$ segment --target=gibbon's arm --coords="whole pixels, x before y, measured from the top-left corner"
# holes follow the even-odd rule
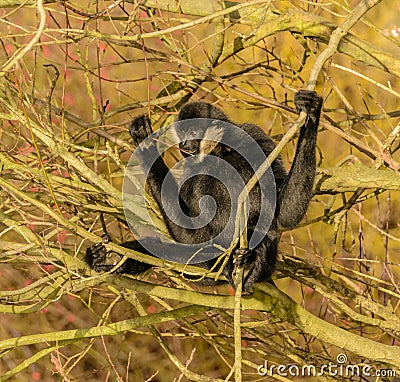
[[[189,244],[196,241],[194,236],[199,236],[200,232],[203,237],[212,237],[209,225],[195,230],[189,227],[187,228],[179,224],[179,219],[176,215],[172,217],[168,216],[163,205],[173,206],[177,207],[171,209],[178,213],[190,216],[190,212],[189,208],[179,194],[179,187],[173,176],[170,177],[168,182],[163,182],[169,171],[158,151],[154,143],[143,148],[138,154],[143,170],[148,171],[148,175],[146,179],[151,191],[152,196],[156,200],[168,229],[175,241]],[[132,121],[129,130],[135,145],[137,146],[146,138],[152,134],[151,122],[147,116],[139,116]],[[148,159],[158,157],[152,166]],[[178,194],[179,196],[179,206],[176,202]],[[161,196],[161,191],[163,187],[163,199]]]
[[[301,90],[296,93],[294,99],[295,105],[298,111],[303,111],[307,113],[307,118],[305,123],[301,128],[294,160],[289,173],[279,194],[278,198],[277,215],[278,227],[281,229],[292,229],[298,224],[306,212],[309,202],[312,197],[312,193],[316,167],[315,148],[319,121],[322,104],[322,98],[318,96],[315,92]]]

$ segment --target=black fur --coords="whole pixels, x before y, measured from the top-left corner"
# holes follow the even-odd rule
[[[275,180],[278,196],[275,215],[269,230],[260,244],[251,251],[237,248],[225,266],[224,274],[233,286],[232,273],[234,269],[234,256],[240,254],[246,269],[243,290],[247,293],[251,292],[253,284],[260,281],[270,281],[277,261],[277,250],[281,229],[293,229],[304,215],[312,195],[312,190],[316,167],[315,152],[317,132],[322,103],[322,99],[315,92],[303,90],[296,93],[294,100],[297,110],[307,112],[307,121],[301,129],[294,160],[288,175],[279,157],[271,165]],[[225,225],[229,223],[230,198],[224,185],[217,179],[206,175],[198,175],[185,182],[180,191],[180,208],[189,216],[194,217],[199,214],[199,199],[206,194],[215,198],[218,207],[216,214],[209,224],[199,229],[183,228],[169,219],[165,212],[161,202],[161,185],[169,170],[160,156],[148,174],[147,181],[153,196],[157,203],[170,233],[176,242],[188,244],[200,243],[211,239],[222,230]],[[183,105],[177,120],[186,120],[198,118],[207,118],[230,122],[225,113],[213,105],[203,102],[194,102]],[[218,156],[234,166],[246,183],[254,173],[245,159],[229,148],[217,143],[210,154]],[[87,249],[86,259],[89,265],[97,271],[108,270],[114,267],[105,261],[109,255],[101,244],[95,244]],[[267,156],[275,146],[272,140],[258,126],[251,124],[244,124],[239,126],[255,140]],[[136,146],[152,132],[150,120],[145,116],[140,116],[131,122],[130,133]],[[257,221],[260,209],[260,190],[257,185],[250,193],[250,203],[248,224],[248,235],[251,235]],[[149,265],[128,259],[118,272],[134,274],[138,274],[148,269]],[[198,154],[201,140],[190,140],[179,144],[184,153]],[[137,241],[122,243],[123,246],[149,254]],[[154,146],[142,150],[140,157],[142,167],[150,167],[146,162],[146,150],[157,150]],[[174,183],[167,194],[178,195],[178,184]],[[211,268],[215,260],[199,264],[205,268]],[[193,174],[198,173],[195,168],[190,168]]]

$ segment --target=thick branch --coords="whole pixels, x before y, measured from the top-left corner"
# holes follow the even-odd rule
[[[379,170],[357,163],[357,164],[328,169],[327,168],[319,169],[315,182],[315,192],[320,194],[327,193],[334,194],[344,192],[352,192],[356,190],[360,187],[368,189],[400,190],[400,177],[398,173],[387,170]]]
[[[373,341],[340,328],[313,315],[300,306],[287,295],[271,285],[261,282],[252,296],[246,296],[242,298],[242,308],[265,311],[280,319],[285,320],[295,326],[303,332],[345,350],[353,352],[365,358],[389,364],[400,369],[400,347],[392,346]],[[109,276],[104,279],[111,283],[149,295],[176,300],[183,302],[200,304],[215,308],[234,309],[234,296],[221,296],[170,288],[161,286],[157,286],[136,280],[121,277]]]

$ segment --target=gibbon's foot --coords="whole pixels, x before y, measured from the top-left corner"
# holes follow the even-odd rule
[[[306,114],[312,118],[314,118],[319,114],[322,104],[322,99],[315,91],[303,90],[299,90],[294,97],[294,101],[296,108],[298,112],[304,111]]]
[[[234,274],[237,267],[243,267],[243,284],[242,295],[250,295],[253,291],[253,284],[255,280],[249,280],[248,276],[249,276],[255,264],[256,257],[255,252],[247,248],[239,248],[233,251],[233,255],[234,271],[233,269],[232,279],[234,278]]]
[[[86,257],[85,259],[88,265],[97,272],[107,272],[114,268],[118,264],[122,257],[118,254],[113,252],[108,252],[103,243],[96,243],[87,248],[86,253]],[[114,272],[119,273],[125,273],[125,263]]]
[[[131,135],[133,139],[133,143],[137,146],[145,139],[152,134],[151,122],[149,118],[145,115],[141,115],[143,116],[136,117],[131,123],[129,129],[130,135]]]
[[[233,260],[234,258],[234,264],[237,266],[243,266],[245,267],[253,262],[255,258],[254,253],[254,252],[247,248],[239,248],[235,250],[234,251],[234,255]]]

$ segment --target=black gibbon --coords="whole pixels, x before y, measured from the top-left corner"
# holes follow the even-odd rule
[[[198,217],[201,213],[201,199],[205,196],[211,196],[217,206],[207,225],[201,225],[195,228],[182,224],[168,215],[163,205],[162,194],[162,185],[169,170],[160,155],[154,163],[149,163],[150,150],[156,150],[155,146],[142,146],[139,155],[141,167],[148,170],[146,181],[153,197],[156,201],[171,236],[178,243],[193,244],[211,241],[228,225],[232,223],[231,210],[232,200],[223,182],[213,176],[209,176],[203,167],[207,166],[200,155],[211,155],[222,159],[236,169],[245,185],[255,172],[246,160],[235,150],[224,144],[223,136],[234,135],[233,139],[241,140],[228,128],[231,122],[222,110],[206,102],[190,102],[181,108],[177,121],[190,120],[187,129],[201,129],[201,137],[197,134],[196,139],[185,139],[179,143],[179,147],[185,157],[195,155],[199,158],[187,169],[192,175],[181,185],[176,181],[169,182],[168,194],[179,194],[177,205],[172,207],[181,210],[187,217]],[[237,245],[226,262],[223,272],[232,287],[235,256],[240,255],[245,270],[243,282],[243,293],[250,293],[254,283],[262,281],[271,282],[271,277],[276,265],[279,239],[282,230],[295,228],[304,215],[311,199],[316,167],[315,149],[318,127],[322,104],[322,98],[313,91],[302,90],[295,93],[294,102],[298,111],[304,111],[307,115],[305,124],[301,127],[294,159],[290,170],[287,174],[279,156],[271,165],[276,187],[276,204],[272,210],[269,228],[263,234],[262,240],[253,248],[244,250]],[[262,194],[258,184],[250,191],[248,208],[247,231],[248,238],[252,236],[260,216]],[[97,243],[87,248],[86,261],[95,271],[107,271],[114,267],[107,262],[108,253],[102,243]],[[272,139],[254,124],[236,125],[255,141],[267,157],[275,147]],[[129,130],[136,147],[153,132],[148,116],[140,116],[132,120]],[[116,272],[138,275],[152,266],[129,258]],[[137,241],[129,241],[121,245],[153,256]],[[216,262],[216,258],[197,264],[210,270]],[[220,124],[200,123],[194,119],[205,119],[226,122]],[[160,251],[175,251],[174,245],[165,245]]]

